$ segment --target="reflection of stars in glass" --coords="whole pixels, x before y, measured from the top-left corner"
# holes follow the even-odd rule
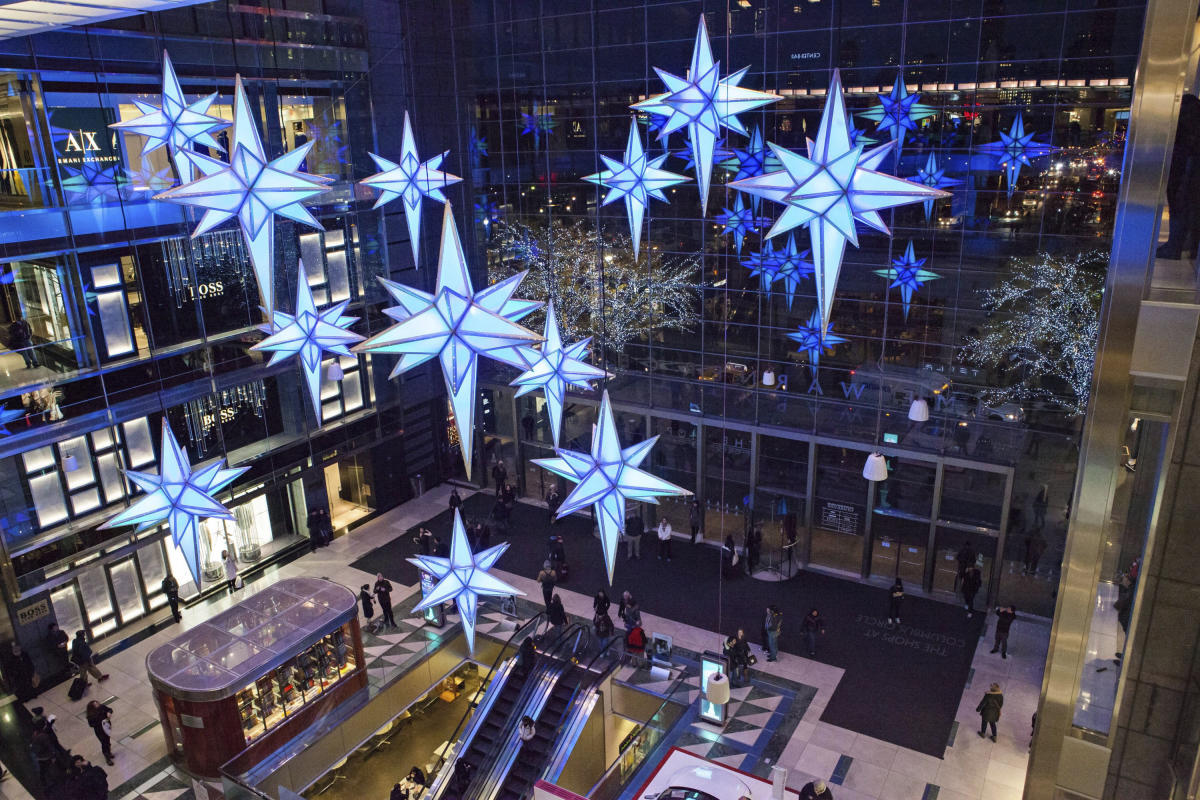
[[[587,453],[556,448],[556,457],[531,460],[536,464],[577,484],[558,509],[557,518],[563,518],[591,504],[599,530],[610,586],[612,581],[618,543],[625,527],[627,501],[658,503],[655,498],[662,496],[685,496],[693,493],[638,468],[658,441],[657,435],[622,450],[608,393],[604,391],[597,422],[593,429],[591,450]]]
[[[897,141],[897,151],[902,147],[906,133],[917,131],[917,122],[937,114],[935,109],[919,102],[920,94],[909,94],[903,80],[903,74],[899,73],[896,78],[892,90],[889,94],[878,94],[880,105],[863,112],[858,112],[858,116],[877,122],[876,131],[888,130],[892,141]]]
[[[684,169],[694,169],[696,164],[696,159],[692,149],[691,141],[684,143],[683,147],[671,154],[676,158],[685,162]],[[713,157],[714,161],[719,163],[732,157],[733,151],[726,147],[725,139],[721,139],[714,144]]]
[[[849,126],[849,137],[851,145],[863,145],[863,146],[875,144],[876,140],[869,136],[865,135],[865,129],[854,127],[852,121]]]
[[[7,428],[8,424],[24,418],[27,413],[22,409],[11,409],[0,407],[0,436],[8,436],[12,434]]]
[[[90,283],[86,283],[83,288],[83,295],[86,312],[89,317],[95,317],[96,313],[93,309],[93,305],[97,302],[98,296],[93,287]]]
[[[168,148],[182,182],[191,182],[195,177],[193,166],[183,154],[197,144],[218,151],[222,149],[211,134],[228,126],[229,122],[206,113],[218,96],[214,92],[188,105],[168,53],[164,50],[161,107],[136,99],[132,100],[142,116],[111,124],[110,128],[147,137],[141,153],[146,154],[163,147]]]
[[[454,509],[449,558],[433,556],[418,556],[406,559],[421,570],[434,576],[437,582],[431,592],[412,610],[416,612],[453,600],[459,612],[470,652],[474,653],[475,627],[479,596],[516,596],[525,594],[490,574],[490,570],[510,545],[506,542],[477,553],[472,553],[460,512]]]
[[[343,134],[345,129],[342,120],[336,118],[330,111],[326,110],[313,120],[308,120],[305,124],[309,139],[314,145],[314,150],[325,154],[325,161],[341,164],[346,163],[349,150],[349,145]]]
[[[149,160],[143,156],[140,160],[140,164],[137,170],[128,173],[128,191],[139,193],[155,193],[163,191],[174,185],[174,179],[169,166],[156,170]]]
[[[977,150],[988,154],[995,158],[997,167],[1005,169],[1007,177],[1007,195],[1010,200],[1014,192],[1022,166],[1032,166],[1032,160],[1057,152],[1059,148],[1035,142],[1033,133],[1025,133],[1023,122],[1023,114],[1018,113],[1009,132],[1000,132],[1000,140],[977,146]]]
[[[816,140],[809,142],[809,156],[805,157],[772,143],[771,147],[784,169],[729,184],[732,188],[758,195],[787,206],[767,236],[772,237],[801,226],[808,227],[813,246],[818,308],[822,319],[827,323],[831,312],[846,243],[857,245],[856,221],[887,234],[891,234],[878,211],[943,196],[949,193],[876,171],[878,164],[894,146],[894,141],[864,154],[862,146],[852,146],[849,141],[847,116],[839,73],[834,71]]]
[[[486,138],[479,137],[475,126],[471,126],[469,133],[468,144],[468,153],[473,165],[478,165],[482,158],[488,156],[488,148]]]
[[[532,105],[532,113],[521,113],[523,128],[520,135],[532,135],[534,139],[535,150],[539,149],[541,138],[543,134],[549,135],[558,124],[553,115],[554,109],[536,101]]]
[[[940,278],[940,276],[920,268],[927,262],[926,258],[916,259],[913,244],[910,240],[904,254],[893,260],[893,266],[887,269],[875,270],[875,274],[893,281],[888,288],[901,288],[904,315],[907,320],[912,297],[926,282]]]
[[[751,253],[747,259],[741,262],[741,265],[749,269],[751,278],[758,277],[761,291],[770,293],[773,285],[778,279],[779,262],[772,244],[768,241],[763,241],[760,251]]]
[[[658,134],[668,122],[669,117],[663,114],[649,113],[638,114],[637,118],[639,123],[645,125],[648,134]],[[659,139],[665,150],[669,150],[669,135]]]
[[[1,268],[0,269],[0,285],[10,285],[14,283],[16,278],[15,272]]]
[[[478,357],[484,356],[523,370],[527,366],[519,348],[539,342],[542,337],[516,323],[542,304],[511,298],[526,273],[521,273],[479,291],[474,291],[449,202],[444,207],[437,282],[434,295],[385,279],[379,279],[398,305],[384,310],[397,323],[354,348],[356,352],[400,354],[401,358],[389,377],[394,377],[435,357],[439,359],[454,412],[465,467],[470,471],[477,392]]]
[[[796,245],[794,236],[789,235],[786,246],[779,250],[773,251],[776,263],[776,279],[784,282],[784,289],[787,299],[787,304],[790,311],[801,280],[812,275],[815,268],[813,262],[807,259],[812,255],[810,250],[799,251]]]
[[[945,177],[945,169],[938,166],[936,154],[931,152],[928,157],[925,166],[918,170],[918,174],[909,179],[936,189],[942,189],[963,184],[962,180]],[[929,219],[936,199],[931,198],[924,201],[925,218]]]
[[[107,529],[128,525],[137,525],[137,531],[147,530],[164,521],[168,523],[174,542],[181,550],[197,586],[201,585],[201,567],[203,558],[199,534],[199,521],[208,518],[232,520],[233,514],[213,496],[250,468],[224,468],[224,458],[209,462],[206,466],[193,470],[186,453],[179,445],[164,417],[162,424],[159,474],[124,470],[125,477],[146,493],[135,500],[131,506],[105,522],[100,528]]]
[[[799,344],[798,351],[808,354],[809,363],[814,367],[819,366],[819,359],[822,352],[831,353],[834,345],[846,342],[845,338],[832,333],[832,323],[823,326],[819,311],[814,310],[807,323],[798,327],[798,332],[786,334],[788,337]]]
[[[297,289],[293,314],[275,310],[271,325],[259,326],[268,336],[250,349],[272,353],[268,367],[295,356],[305,377],[311,403],[319,426],[322,422],[322,407],[320,397],[322,362],[326,355],[351,356],[350,347],[364,338],[348,329],[358,318],[343,316],[348,300],[336,303],[323,310],[317,310],[302,262],[297,268]]]
[[[652,158],[646,157],[636,123],[632,120],[623,162],[603,155],[599,156],[608,168],[598,173],[585,176],[584,180],[609,189],[601,204],[606,205],[618,199],[624,199],[630,227],[635,260],[638,254],[645,212],[651,198],[667,202],[662,189],[687,181],[688,177],[660,169],[667,158],[666,154]]]
[[[374,207],[379,207],[398,197],[402,199],[415,266],[419,266],[420,227],[422,197],[442,203],[447,201],[441,189],[460,182],[461,178],[439,169],[449,150],[424,162],[419,158],[408,112],[406,110],[402,138],[400,163],[395,163],[373,153],[369,154],[381,171],[361,181],[365,185],[381,190],[381,194]]]
[[[483,226],[486,237],[490,239],[493,227],[500,219],[501,214],[500,209],[496,202],[487,199],[486,195],[482,195],[474,205],[475,221]]]
[[[299,171],[314,143],[309,142],[272,161],[267,159],[240,74],[235,81],[234,113],[229,164],[191,151],[183,152],[203,177],[157,195],[157,199],[204,209],[205,213],[191,236],[196,237],[233,218],[237,218],[248,248],[264,307],[269,319],[274,309],[274,219],[276,215],[323,230],[322,226],[303,205],[305,200],[325,192],[329,179]]]
[[[706,208],[717,139],[722,129],[728,128],[744,135],[748,132],[736,116],[779,100],[779,96],[738,86],[749,68],[744,68],[720,79],[720,64],[713,59],[705,18],[701,16],[696,34],[690,66],[683,78],[656,67],[657,73],[667,88],[667,92],[653,95],[646,100],[632,105],[634,109],[667,116],[668,120],[659,133],[660,139],[687,126],[691,152],[695,154],[696,176],[701,195],[701,211]]]
[[[68,203],[93,204],[120,200],[125,180],[120,173],[121,168],[119,164],[105,168],[93,162],[85,161],[77,168],[62,166],[66,175],[62,179],[62,185]]]
[[[527,364],[526,370],[509,384],[518,388],[516,398],[538,389],[543,389],[547,405],[554,445],[558,447],[562,421],[566,390],[569,386],[584,391],[591,391],[590,381],[609,377],[605,371],[591,365],[587,360],[591,337],[586,338],[567,347],[563,344],[552,302],[547,308],[543,342],[539,349],[522,348],[521,353]]]
[[[740,254],[745,236],[769,224],[771,219],[764,217],[756,216],[751,208],[746,208],[741,194],[735,194],[733,208],[724,208],[722,212],[715,217],[716,222],[723,226],[722,235],[732,233],[735,239],[737,251]]]

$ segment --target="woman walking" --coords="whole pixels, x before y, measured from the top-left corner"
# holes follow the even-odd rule
[[[990,724],[991,732],[990,739],[995,743],[997,736],[997,723],[1000,718],[1004,699],[1000,685],[996,683],[992,683],[988,691],[981,700],[976,709],[981,717],[981,724],[979,735],[982,739],[985,735],[985,730]]]

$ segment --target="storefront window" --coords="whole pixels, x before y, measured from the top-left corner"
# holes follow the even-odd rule
[[[74,328],[68,314],[64,291],[71,291],[62,258],[41,260],[15,261],[0,265],[0,332],[9,352],[0,354],[0,386],[16,386],[36,380],[51,378],[55,372],[74,371],[79,365]]]
[[[370,514],[376,506],[373,488],[373,473],[370,459],[365,456],[345,456],[337,462],[326,466],[324,471],[330,506],[331,522],[335,530],[343,528]]]

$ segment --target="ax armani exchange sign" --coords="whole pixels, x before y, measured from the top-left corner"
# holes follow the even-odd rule
[[[60,153],[57,160],[60,165],[77,166],[85,163],[110,164],[118,162],[119,158],[115,150],[107,140],[110,135],[106,130],[99,131],[82,129],[68,131],[65,142],[60,144]]]
[[[118,163],[121,159],[116,134],[107,128],[111,115],[106,109],[88,108],[58,107],[51,110],[51,123],[57,164],[77,168],[85,164],[103,168]]]

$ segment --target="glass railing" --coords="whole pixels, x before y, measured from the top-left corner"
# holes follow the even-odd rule
[[[607,768],[602,776],[586,794],[589,800],[616,800],[623,792],[628,782],[637,771],[658,748],[687,708],[687,704],[680,700],[673,699],[686,674],[686,669],[669,668],[672,673],[671,682],[660,705],[648,719],[625,737],[617,757]]]

